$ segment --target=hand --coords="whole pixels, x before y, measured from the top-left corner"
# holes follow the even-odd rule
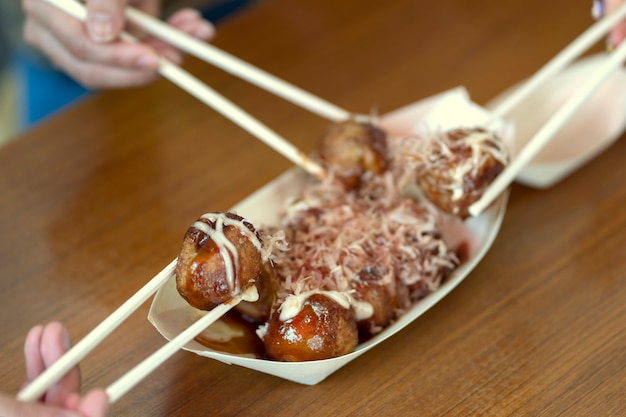
[[[84,396],[80,396],[80,370],[75,367],[40,398],[39,402],[28,403],[19,401],[5,394],[0,394],[0,417],[70,417],[104,417],[107,411],[108,403],[107,395],[103,389],[94,389]],[[27,383],[32,381],[48,367],[62,356],[69,348],[69,338],[66,328],[60,323],[54,322],[44,326],[35,326],[28,334],[24,347],[26,363]]]
[[[131,26],[127,25],[124,16],[124,8],[128,5],[132,5],[153,16],[157,16],[160,8],[160,0],[86,0],[87,22],[80,22],[43,0],[21,0],[26,16],[24,28],[24,40],[44,53],[55,65],[87,88],[114,88],[140,86],[151,82],[158,78],[158,56],[161,55],[177,63],[182,59],[181,52],[159,40],[149,37],[141,37],[141,42],[132,44],[121,41],[117,38],[123,29],[140,36]],[[214,27],[194,9],[181,9],[168,20],[169,24],[201,40],[208,40],[214,35]]]
[[[608,37],[608,41],[611,46],[616,46],[620,44],[626,37],[626,21],[623,21],[613,28]],[[608,15],[618,8],[625,3],[625,0],[605,0],[605,11]]]

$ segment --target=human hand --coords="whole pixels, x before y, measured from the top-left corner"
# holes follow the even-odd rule
[[[93,89],[131,87],[148,84],[158,78],[158,56],[163,56],[179,64],[182,59],[181,51],[154,38],[144,36],[130,25],[127,25],[124,15],[124,7],[131,5],[153,16],[157,16],[160,9],[160,0],[87,0],[85,5],[87,10],[87,22],[80,22],[43,0],[21,0],[26,17],[23,33],[25,41],[43,52],[54,64],[84,86]],[[209,40],[216,29],[195,10],[187,8],[176,12],[167,23],[201,40]],[[118,37],[122,30],[126,30],[140,37],[141,42],[129,43],[121,41]]]
[[[108,399],[104,389],[94,389],[84,396],[80,395],[80,370],[75,367],[40,398],[38,402],[23,402],[5,394],[0,394],[0,417],[103,417],[107,415]],[[44,326],[35,326],[29,333],[26,339],[24,349],[26,362],[27,384],[32,381],[46,369],[64,355],[70,344],[68,332],[60,322],[54,322]]]
[[[594,0],[592,11],[593,16],[598,19],[615,11],[626,2],[626,0]],[[620,44],[626,37],[626,20],[624,20],[614,27],[609,33],[607,39],[607,43],[610,47],[614,47]]]

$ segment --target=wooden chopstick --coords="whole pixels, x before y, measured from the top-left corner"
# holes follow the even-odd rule
[[[50,387],[64,376],[107,336],[114,330],[135,311],[166,282],[174,275],[177,260],[174,260],[161,271],[97,326],[52,365],[18,393],[17,398],[23,401],[34,401],[42,396]]]
[[[258,294],[254,285],[242,294],[235,297],[228,302],[219,305],[212,309],[174,338],[160,348],[106,388],[106,391],[109,399],[109,403],[114,403],[126,393],[179,350],[186,344],[192,340],[205,329],[242,301],[251,299],[249,295],[255,295],[258,299]]]
[[[551,117],[536,133],[498,177],[493,181],[478,200],[469,207],[469,211],[472,216],[478,216],[511,184],[522,169],[527,165],[584,103],[589,97],[626,59],[626,42],[623,42],[617,49],[612,52],[607,62],[576,91]],[[616,12],[597,22],[538,72],[529,82],[530,87],[522,87],[521,92],[499,106],[492,114],[502,116],[517,105],[549,77],[553,75],[575,57],[574,54],[580,55],[594,43],[613,26],[626,17],[626,5],[622,5]]]
[[[598,41],[613,27],[621,21],[626,18],[626,4],[625,4],[609,15],[596,22],[563,49],[541,68],[518,89],[512,94],[490,111],[494,119],[501,118],[507,114],[529,96],[540,85],[568,65],[576,58]]]
[[[180,67],[161,57],[159,68],[159,73],[166,78],[226,117],[245,130],[312,175],[323,179],[326,174],[323,168],[306,154],[300,151],[293,145],[253,117]],[[86,19],[86,9],[82,4],[74,0],[45,0],[81,21]],[[129,42],[138,42],[134,37],[125,32],[119,36],[123,40]]]
[[[331,103],[258,68],[210,44],[201,41],[168,25],[162,21],[131,7],[127,7],[125,13],[128,20],[132,22],[148,33],[163,40],[172,45],[200,59],[289,101],[320,116],[335,122],[346,120],[350,117],[351,113]]]
[[[162,58],[159,73],[167,78],[235,123],[245,130],[312,175],[318,178],[324,178],[326,174],[325,170],[319,164],[286,140],[253,117],[181,68]]]

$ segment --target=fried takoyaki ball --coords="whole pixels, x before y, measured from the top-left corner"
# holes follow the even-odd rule
[[[493,133],[481,128],[459,128],[438,134],[428,142],[425,152],[425,163],[420,166],[417,173],[417,184],[426,198],[445,212],[464,218],[469,217],[469,207],[480,198],[486,188],[503,170],[508,161],[507,153],[501,140]]]
[[[254,284],[262,269],[261,243],[253,225],[241,217],[231,213],[210,213],[202,216],[186,232],[176,266],[176,282],[179,293],[191,306],[204,310],[209,310],[230,300]]]
[[[348,304],[344,306],[334,299],[322,293],[313,293],[304,300],[299,310],[291,317],[280,319],[286,311],[274,311],[271,316],[266,328],[263,338],[265,348],[269,357],[275,360],[289,362],[318,360],[336,357],[352,352],[358,343],[358,333],[356,321],[353,311]]]
[[[365,336],[376,334],[391,322],[395,317],[398,303],[395,286],[395,282],[385,283],[372,269],[366,269],[359,274],[359,278],[352,283],[352,297],[354,298],[353,307],[356,313],[357,322],[360,335]]]
[[[380,174],[388,168],[388,157],[386,133],[372,124],[359,122],[351,119],[332,125],[322,137],[319,146],[319,155],[323,162],[341,178],[348,188],[358,188],[362,174],[368,171]]]
[[[248,320],[257,323],[261,323],[266,322],[269,318],[272,306],[276,298],[276,294],[280,285],[280,281],[273,265],[269,262],[265,262],[260,274],[255,283],[259,293],[259,299],[255,302],[242,301],[235,308]]]

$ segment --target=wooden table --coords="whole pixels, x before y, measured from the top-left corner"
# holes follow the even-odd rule
[[[399,416],[538,415],[619,416],[626,408],[626,255],[626,144],[624,140],[548,191],[514,185],[504,222],[494,246],[472,274],[449,296],[400,333],[315,386],[304,386],[235,366],[229,366],[185,352],[178,353],[111,408],[114,416],[262,415],[285,416]],[[75,340],[83,336],[176,256],[184,230],[203,212],[225,210],[291,166],[289,162],[210,109],[164,80],[146,88],[100,93],[38,126],[0,150],[0,315],[2,319],[0,369],[1,390],[15,394],[24,378],[22,342],[30,326],[55,319],[66,322]],[[264,0],[221,23],[215,45],[351,111],[368,112],[373,106],[383,113],[461,84],[467,87],[475,101],[481,104],[530,74],[591,24],[588,0],[537,0],[481,1]],[[312,150],[327,122],[225,73],[190,58],[185,67],[306,151]],[[164,342],[146,319],[148,302],[82,362],[85,387],[106,386]]]

